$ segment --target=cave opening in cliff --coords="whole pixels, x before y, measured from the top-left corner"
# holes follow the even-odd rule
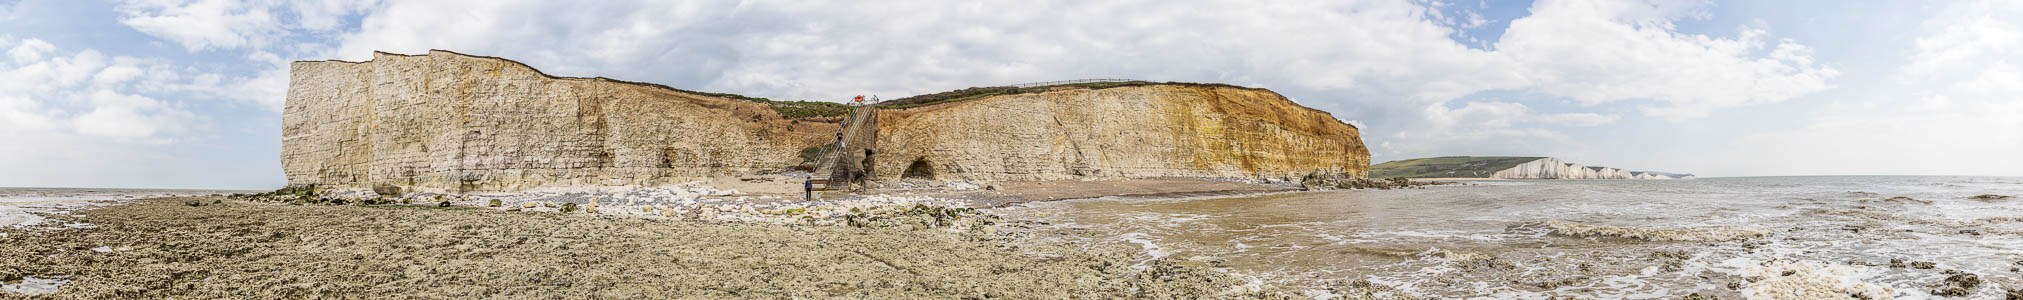
[[[923,158],[914,161],[905,169],[902,175],[902,179],[922,179],[931,180],[935,179],[935,173],[931,164]]]

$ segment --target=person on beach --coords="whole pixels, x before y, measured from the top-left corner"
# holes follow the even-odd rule
[[[804,201],[812,201],[812,176],[805,180],[804,181]]]

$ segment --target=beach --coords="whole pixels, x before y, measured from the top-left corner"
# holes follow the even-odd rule
[[[1160,180],[1129,184],[1066,182],[908,187],[814,201],[793,201],[702,187],[664,187],[613,192],[499,193],[443,196],[416,193],[332,203],[339,192],[321,193],[318,202],[289,200],[292,194],[157,197],[40,213],[36,225],[0,227],[0,295],[96,298],[297,298],[324,297],[543,298],[1287,298],[1315,299],[1580,298],[1805,299],[1841,297],[1888,299],[1943,297],[1998,298],[2022,294],[2022,238],[2023,177],[1739,177],[1652,181],[1514,180],[1395,189],[1287,191],[1140,193],[1144,191],[1220,185]],[[1096,191],[1121,195],[991,205],[1005,197]]]
[[[0,228],[0,275],[11,287],[36,283],[61,287],[47,296],[86,298],[303,298],[307,297],[562,298],[734,298],[966,298],[989,297],[1050,298],[1189,298],[1244,295],[1243,282],[1199,261],[1145,260],[1131,247],[1087,247],[1028,244],[1020,222],[1010,221],[987,227],[866,226],[814,226],[711,221],[422,205],[295,205],[233,200],[222,197],[173,197],[148,199],[48,216],[55,224],[91,224],[74,228],[36,226]]]

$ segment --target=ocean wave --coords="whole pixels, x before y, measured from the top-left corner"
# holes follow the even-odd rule
[[[1643,228],[1584,224],[1554,220],[1547,220],[1539,224],[1549,229],[1548,234],[1575,237],[1604,237],[1623,238],[1653,241],[1721,241],[1763,237],[1768,234],[1764,231],[1752,229],[1716,228],[1672,229]]]

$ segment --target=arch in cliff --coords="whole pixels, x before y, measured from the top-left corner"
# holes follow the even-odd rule
[[[936,179],[936,174],[932,164],[924,157],[918,158],[911,162],[902,173],[901,179],[921,179],[932,180]]]

